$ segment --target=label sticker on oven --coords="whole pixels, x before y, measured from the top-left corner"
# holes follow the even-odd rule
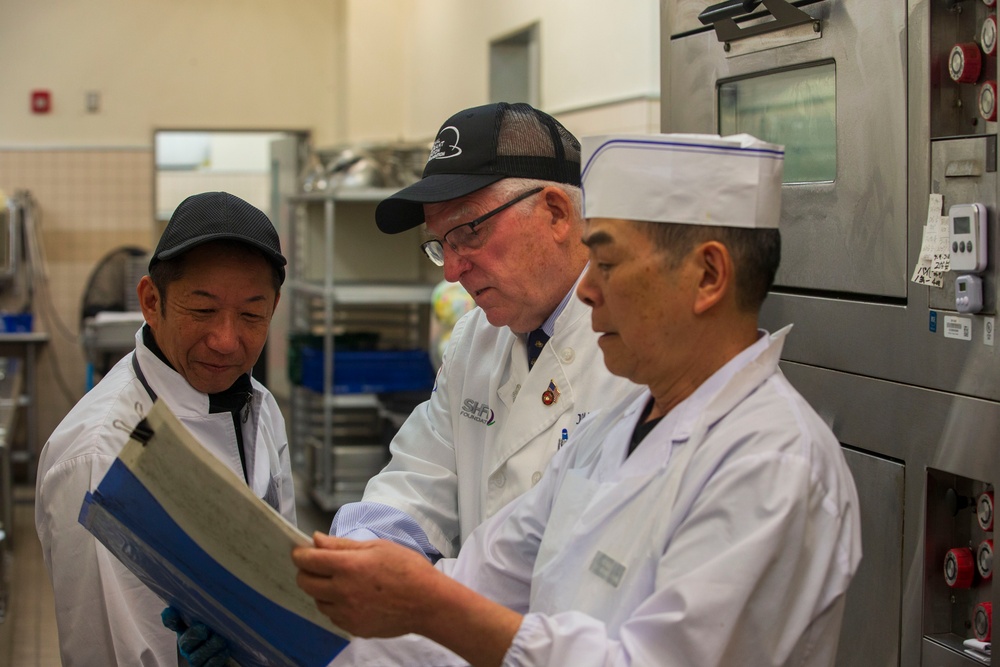
[[[944,316],[944,337],[949,338],[963,340],[971,340],[972,336],[971,330],[972,328],[972,319],[953,316]]]

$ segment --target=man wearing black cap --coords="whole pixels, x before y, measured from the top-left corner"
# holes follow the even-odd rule
[[[575,427],[587,413],[636,394],[640,388],[609,373],[603,364],[586,306],[573,296],[574,288],[587,263],[587,249],[580,243],[583,227],[580,204],[580,142],[552,117],[524,104],[499,103],[463,110],[444,122],[431,149],[421,180],[378,204],[375,221],[384,233],[397,233],[424,224],[428,239],[421,247],[430,260],[443,267],[446,280],[461,283],[479,306],[455,324],[432,397],[413,412],[391,443],[392,462],[369,482],[362,502],[344,506],[335,518],[331,533],[354,539],[384,538],[419,550],[431,558],[454,557],[474,528],[538,482],[550,457],[572,437]]]
[[[127,440],[129,433],[159,396],[201,442],[274,509],[295,523],[294,495],[284,422],[273,396],[249,374],[263,347],[285,273],[277,232],[265,214],[232,194],[217,192],[191,196],[177,207],[161,238],[137,290],[146,323],[136,334],[136,351],[123,359],[76,405],[48,439],[39,461],[36,500],[36,527],[53,583],[63,665],[177,665],[176,635],[161,624],[162,601],[126,569],[76,521],[85,492],[94,490]]]

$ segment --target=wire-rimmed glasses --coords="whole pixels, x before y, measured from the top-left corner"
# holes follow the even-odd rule
[[[477,227],[489,219],[517,203],[543,190],[543,187],[537,187],[522,194],[493,209],[469,222],[457,225],[444,234],[443,239],[432,239],[421,244],[421,248],[428,258],[438,266],[444,266],[444,258],[443,243],[448,243],[449,247],[458,255],[462,255],[470,251],[481,248],[483,244],[483,237],[477,232]]]

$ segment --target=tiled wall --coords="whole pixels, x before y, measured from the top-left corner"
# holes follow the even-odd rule
[[[86,282],[99,261],[109,252],[121,246],[130,245],[151,249],[155,232],[153,204],[153,155],[151,149],[74,149],[35,150],[0,149],[0,188],[9,196],[17,190],[29,190],[38,205],[40,241],[46,260],[47,284],[34,286],[35,330],[47,331],[52,339],[41,351],[38,373],[40,445],[85,390],[85,359],[79,339],[80,309]],[[14,287],[0,288],[0,305],[10,309]]]

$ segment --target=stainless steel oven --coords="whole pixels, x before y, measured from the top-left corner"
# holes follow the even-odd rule
[[[991,576],[992,528],[979,514],[1000,477],[1000,352],[994,341],[998,279],[996,69],[995,0],[732,0],[714,4],[701,0],[662,0],[662,129],[669,132],[747,132],[787,146],[782,215],[783,258],[774,291],[765,305],[762,324],[770,330],[794,322],[781,368],[829,423],[842,443],[861,495],[865,557],[849,598],[838,662],[842,666],[921,665],[942,667],[983,663],[964,643],[984,634],[985,611],[998,597]],[[963,575],[956,581],[946,573],[958,562]],[[974,570],[966,582],[969,555]]]
[[[782,285],[893,297],[905,296],[906,230],[902,225],[856,225],[856,220],[894,220],[904,216],[906,197],[906,84],[899,74],[905,70],[906,0],[843,2],[827,1],[809,5],[810,23],[729,42],[720,42],[714,30],[697,20],[709,3],[685,1],[675,3],[668,57],[663,64],[670,86],[664,88],[664,126],[691,131],[730,134],[740,130],[781,140],[787,145],[783,226],[786,253],[779,280]],[[683,94],[684,102],[674,104],[670,97]]]

